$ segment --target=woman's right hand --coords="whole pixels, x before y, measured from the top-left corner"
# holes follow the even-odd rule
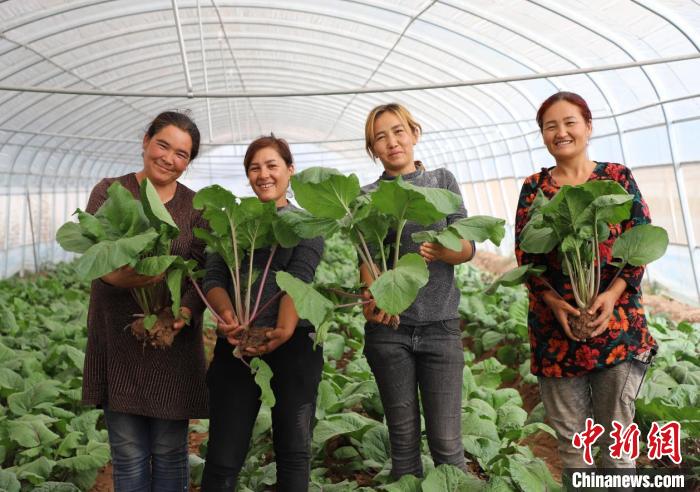
[[[232,310],[224,310],[219,314],[223,321],[217,321],[217,335],[225,337],[230,344],[235,346],[240,343],[239,335],[244,329],[240,324]]]
[[[580,342],[580,340],[573,335],[568,322],[568,315],[576,316],[576,317],[580,316],[580,312],[563,299],[556,294],[550,291],[548,291],[543,294],[543,299],[548,306],[549,306],[558,322],[562,327],[567,337],[571,339]]]
[[[363,305],[363,314],[367,321],[374,323],[387,325],[391,322],[392,316],[382,310],[376,309],[376,302],[373,298],[369,290],[365,289],[362,293],[363,299],[368,302]]]
[[[153,276],[142,275],[136,272],[134,268],[128,265],[126,265],[101,277],[101,280],[113,286],[124,288],[137,288],[144,287],[155,284],[163,280],[164,274]]]

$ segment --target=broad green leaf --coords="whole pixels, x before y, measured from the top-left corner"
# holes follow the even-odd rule
[[[180,232],[178,227],[162,202],[156,190],[148,178],[144,178],[140,185],[141,202],[143,206],[145,215],[148,217],[153,227],[157,228],[160,223],[166,224],[173,229],[175,233]]]
[[[581,221],[586,220],[592,222],[592,218],[588,219],[588,215],[596,216],[598,221],[601,221],[607,224],[618,224],[623,221],[629,219],[634,196],[626,193],[623,195],[606,195],[598,197],[594,200],[586,211],[582,214]]]
[[[430,471],[422,483],[422,492],[443,492],[447,491],[462,492],[475,492],[483,490],[486,486],[486,482],[480,480],[472,475],[468,475],[455,466],[443,464]]]
[[[223,210],[232,208],[237,202],[237,198],[234,194],[217,184],[214,184],[200,189],[195,195],[192,202],[195,209],[201,210],[207,208]]]
[[[327,238],[336,233],[340,227],[338,221],[330,218],[316,217],[304,210],[291,210],[279,214],[275,223],[275,227],[282,229],[282,225],[291,228],[295,236],[297,235],[302,238],[308,239],[321,236]],[[292,235],[285,231],[285,237],[287,237],[287,242],[291,243]],[[278,241],[285,247],[290,247],[283,243],[278,236]],[[276,237],[280,233],[276,232]]]
[[[499,246],[505,234],[505,220],[498,218],[480,215],[461,219],[451,224],[448,228],[454,231],[461,239],[472,240],[478,242],[482,242],[488,240],[497,246]]]
[[[397,481],[384,485],[379,489],[388,492],[420,492],[421,490],[422,479],[419,478],[413,475],[404,475]]]
[[[276,281],[281,290],[285,291],[292,299],[295,307],[300,318],[308,320],[318,331],[331,319],[335,305],[316,291],[311,285],[304,282],[283,271],[279,271],[276,275]],[[323,340],[319,340],[317,335],[316,344],[323,343]]]
[[[540,276],[546,269],[546,267],[541,265],[526,264],[518,267],[503,274],[484,291],[486,295],[491,295],[495,294],[499,286],[511,287],[523,283],[531,276]]]
[[[481,417],[475,413],[466,413],[462,415],[462,436],[468,436],[482,437],[494,441],[499,441],[499,436],[496,424],[490,419]]]
[[[82,432],[72,431],[67,433],[56,451],[58,456],[69,457],[75,453],[74,450],[81,446],[81,441],[84,435]]]
[[[83,230],[79,224],[75,222],[70,221],[63,224],[57,231],[56,236],[56,240],[64,250],[76,253],[83,253],[95,243],[94,241],[83,234]]]
[[[412,234],[412,240],[417,243],[428,242],[436,242],[447,248],[458,252],[462,250],[462,238],[452,228],[447,228],[439,232],[433,231],[423,231]]]
[[[12,394],[7,399],[9,408],[14,414],[19,416],[31,413],[33,408],[40,403],[53,401],[59,394],[56,381],[46,379],[36,384],[29,385],[25,391]]]
[[[151,246],[158,236],[157,232],[152,230],[130,237],[126,237],[112,241],[105,241],[97,243],[87,250],[80,258],[76,264],[76,272],[82,278],[88,280],[93,280],[113,271],[133,261],[144,250]]]
[[[35,485],[39,485],[47,480],[51,474],[56,461],[54,461],[42,456],[34,461],[21,465],[17,468],[16,472],[18,480],[26,480]]]
[[[524,425],[528,415],[524,409],[515,405],[505,405],[497,409],[497,424],[498,428],[501,432],[505,432],[516,429],[521,429]]]
[[[368,430],[362,437],[362,453],[364,457],[375,461],[379,463],[385,463],[390,461],[391,456],[388,429],[384,426],[377,426]]]
[[[17,479],[15,473],[5,470],[0,469],[0,490],[7,492],[20,492],[21,488],[20,483]]]
[[[360,194],[360,188],[359,181],[356,175],[345,176],[335,169],[319,167],[312,167],[292,176],[291,185],[298,203],[316,217],[339,219],[345,216],[349,211],[351,202]]]
[[[179,257],[172,255],[166,255],[164,256],[150,256],[142,259],[137,262],[134,268],[140,274],[150,276],[156,276],[165,272]]]
[[[430,225],[457,211],[462,201],[460,196],[448,190],[437,188],[419,187],[405,181],[400,176],[391,181],[381,180],[377,189],[371,193],[372,199],[372,205],[382,212],[398,220],[410,220],[425,226]]]
[[[379,308],[392,315],[396,315],[406,310],[414,301],[420,289],[428,283],[429,273],[424,259],[416,253],[409,253],[400,258],[394,268],[384,273],[371,285],[370,290]]]
[[[115,240],[119,238],[136,236],[144,232],[149,229],[150,224],[144,212],[141,202],[134,197],[128,190],[116,180],[108,189],[108,198],[102,205],[94,215],[101,221],[108,239]]]
[[[313,437],[313,443],[317,445],[322,445],[330,439],[339,435],[343,435],[353,433],[360,433],[380,424],[376,421],[363,416],[354,412],[349,412],[329,416],[324,420],[319,421],[314,428]]]
[[[437,242],[440,231],[428,230],[424,230],[426,231],[421,231],[413,233],[411,237],[413,241],[417,243],[432,242]]]
[[[28,448],[49,444],[59,439],[60,436],[51,431],[42,420],[42,419],[27,415],[19,419],[12,420],[7,422],[7,428],[10,440],[14,441],[21,446]]]
[[[606,195],[627,195],[627,192],[617,181],[611,180],[592,180],[577,186],[591,194],[594,199]]]
[[[664,255],[668,245],[668,234],[663,228],[647,224],[643,224],[632,227],[617,238],[613,245],[612,256],[620,259],[625,263],[635,266],[639,266],[649,264]]]
[[[23,390],[24,386],[23,378],[13,370],[9,368],[4,367],[0,367],[0,389],[9,389],[17,391]]]
[[[521,231],[520,240],[520,248],[527,253],[548,253],[558,245],[559,238],[552,228],[544,225],[544,220],[542,215],[534,215]]]
[[[255,382],[260,387],[261,391],[260,399],[263,404],[270,407],[274,407],[276,400],[270,384],[273,374],[272,370],[268,364],[264,360],[259,357],[255,357],[250,362],[250,366],[255,375]]]

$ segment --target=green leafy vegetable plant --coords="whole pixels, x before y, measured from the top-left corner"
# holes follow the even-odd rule
[[[574,336],[584,339],[590,335],[592,329],[588,325],[596,315],[589,315],[587,311],[600,291],[601,269],[600,243],[609,239],[610,227],[629,219],[633,197],[618,182],[607,180],[596,180],[575,186],[564,186],[550,201],[539,191],[529,210],[529,221],[522,231],[520,248],[527,253],[544,254],[556,249],[560,256],[564,272],[569,276],[574,299],[581,313],[580,317],[570,317],[569,322]],[[607,288],[611,287],[626,265],[641,266],[660,258],[665,252],[668,244],[668,235],[663,228],[646,224],[635,226],[620,235],[614,243],[611,256],[617,260],[610,263],[619,268]],[[524,281],[530,275],[541,275],[544,270],[541,266],[525,265],[506,273],[491,286],[491,292],[499,285],[511,285]],[[561,296],[551,285],[547,284],[556,293]]]
[[[313,167],[293,176],[291,183],[296,199],[306,210],[284,215],[284,220],[300,237],[327,236],[339,231],[353,244],[360,260],[367,266],[373,281],[369,288],[378,308],[392,315],[398,315],[412,304],[421,288],[428,283],[429,273],[425,260],[417,253],[400,254],[401,234],[407,222],[411,221],[428,226],[457,211],[461,203],[461,196],[444,189],[419,187],[405,181],[400,177],[394,180],[380,182],[377,189],[367,194],[362,194],[357,176],[353,174],[346,176],[334,169]],[[489,239],[498,245],[504,234],[503,220],[481,216],[458,221],[439,233],[427,232],[414,235],[416,241],[436,241],[451,249],[461,251],[461,239],[485,240]],[[308,314],[314,312],[319,321],[328,320],[332,311],[332,303],[324,302],[318,296],[309,306]],[[387,248],[384,243],[390,229],[395,231],[394,244]],[[303,295],[305,301],[312,297],[309,286]],[[292,292],[297,308],[297,300]]]
[[[193,201],[194,208],[203,210],[203,217],[209,222],[209,230],[196,228],[193,234],[205,242],[209,251],[219,254],[228,267],[232,282],[231,297],[234,315],[244,329],[240,342],[233,354],[241,358],[247,347],[257,347],[265,343],[267,327],[252,327],[253,322],[285,292],[281,291],[263,305],[260,305],[264,285],[269,274],[272,261],[279,245],[286,247],[295,246],[299,240],[292,230],[278,219],[285,213],[278,216],[274,202],[263,202],[255,197],[240,198],[218,185],[212,185],[197,192]],[[263,272],[254,270],[253,260],[255,251],[264,248],[271,248]],[[199,291],[202,298],[219,320],[223,321],[208,304],[204,295]],[[253,285],[260,276],[258,291],[253,293]],[[245,258],[248,265],[242,264]]]
[[[77,208],[78,222],[67,222],[57,230],[56,239],[65,250],[82,254],[75,266],[78,275],[87,280],[94,280],[125,266],[133,267],[137,273],[149,276],[162,276],[164,281],[130,290],[142,313],[134,313],[136,319],[130,325],[132,333],[143,342],[157,348],[166,348],[171,345],[177,332],[173,328],[174,320],[180,316],[181,287],[185,278],[193,279],[200,275],[195,271],[197,262],[170,254],[172,242],[179,234],[179,229],[158,196],[157,192],[148,179],[144,179],[140,186],[140,200],[134,198],[132,194],[118,182],[112,183],[107,192],[109,196],[93,216]]]

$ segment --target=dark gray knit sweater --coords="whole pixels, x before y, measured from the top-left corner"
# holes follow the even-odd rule
[[[411,325],[422,325],[434,322],[459,318],[458,309],[460,294],[454,283],[454,266],[441,261],[428,262],[429,276],[429,282],[420,290],[416,299],[412,305],[400,315],[401,323]],[[402,176],[403,180],[417,186],[446,189],[460,195],[459,187],[453,173],[443,168],[427,171],[419,163],[417,171]],[[406,224],[402,232],[400,244],[400,255],[412,252],[418,253],[420,245],[410,238],[413,233],[425,230],[441,230],[454,222],[468,215],[462,203],[459,210],[440,221],[428,226],[424,226],[410,221]],[[396,178],[384,172],[377,181],[363,187],[363,191],[368,192],[375,190],[381,180],[392,180]],[[390,230],[385,241],[385,245],[393,245],[396,239],[395,230]]]
[[[88,315],[88,339],[84,367],[82,400],[85,405],[108,405],[111,410],[165,419],[203,418],[207,416],[207,396],[205,382],[205,364],[201,323],[204,305],[190,284],[183,286],[182,305],[192,310],[191,324],[182,329],[169,349],[162,350],[144,346],[132,334],[127,326],[133,321],[133,314],[142,313],[129,290],[110,285],[98,279],[92,282]],[[192,228],[206,226],[201,214],[192,207],[193,191],[178,182],[174,197],[164,205],[180,229],[180,234],[172,243],[171,254],[196,259],[202,268],[204,261],[204,244],[193,236]],[[135,196],[139,197],[139,186],[135,173],[119,177],[103,179],[92,190],[86,210],[93,215],[106,199],[109,186],[117,180]]]

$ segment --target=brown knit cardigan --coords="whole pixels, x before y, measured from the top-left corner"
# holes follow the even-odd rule
[[[169,349],[162,350],[144,346],[132,335],[128,326],[134,319],[132,315],[141,312],[128,289],[114,287],[99,279],[92,282],[88,318],[88,338],[83,377],[83,403],[88,405],[109,406],[110,410],[158,418],[173,419],[201,418],[207,416],[207,397],[205,381],[205,364],[202,333],[202,320],[203,304],[190,284],[183,286],[182,305],[191,309],[193,315],[190,325],[183,328]],[[204,244],[193,236],[193,227],[206,227],[200,213],[192,208],[193,191],[178,182],[174,197],[164,205],[180,229],[180,235],[173,241],[171,254],[196,259],[202,268],[204,264]],[[106,178],[99,182],[92,191],[86,210],[93,215],[106,199],[109,186],[117,180],[135,196],[139,197],[139,186],[135,173],[115,178]]]

